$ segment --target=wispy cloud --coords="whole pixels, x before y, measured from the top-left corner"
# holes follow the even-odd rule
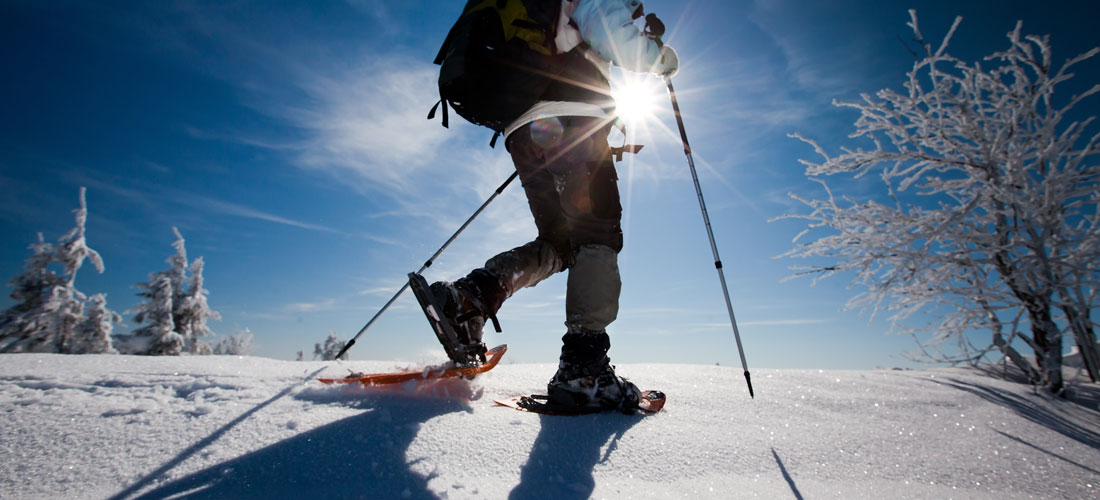
[[[437,66],[391,40],[384,29],[372,30],[370,43],[360,40],[334,44],[330,38],[324,46],[294,30],[289,33],[238,29],[243,17],[231,8],[194,7],[181,13],[177,21],[185,21],[193,26],[174,29],[177,34],[167,50],[179,48],[184,57],[203,57],[205,71],[237,88],[243,104],[275,120],[277,137],[266,136],[264,130],[190,129],[192,137],[244,144],[276,153],[304,171],[333,179],[333,183],[371,197],[373,206],[386,206],[386,215],[422,218],[397,238],[415,235],[416,243],[400,242],[427,254],[454,232],[512,171],[511,159],[499,144],[495,150],[486,147],[492,132],[468,124],[452,113],[450,129],[425,118],[429,109],[438,99]],[[518,181],[487,209],[428,274],[452,280],[483,264],[493,254],[527,242],[537,234]],[[245,206],[216,200],[204,209],[312,230],[339,233],[338,229]],[[410,7],[368,0],[352,1],[366,26],[372,26]],[[212,57],[206,45],[212,42],[225,51]],[[403,278],[403,270],[377,279]],[[368,283],[364,288],[384,286],[385,281]],[[430,255],[417,255],[412,263],[417,264]]]
[[[383,238],[364,232],[350,233],[326,226],[297,220],[266,212],[252,207],[211,198],[195,196],[181,196],[176,198],[183,204],[188,205],[194,208],[232,216],[255,219],[282,225],[313,231],[323,232],[346,236],[360,237],[385,244],[395,244],[392,239]]]
[[[116,195],[148,209],[158,209],[158,204],[172,203],[208,213],[255,219],[307,230],[350,236],[358,236],[391,245],[394,241],[363,233],[350,234],[327,226],[302,221],[267,212],[253,207],[168,188],[150,186],[146,189],[135,189],[93,178],[73,171],[70,175],[74,182]]]
[[[329,298],[313,302],[304,302],[288,304],[285,309],[292,312],[301,313],[306,313],[331,310],[335,309],[337,305],[337,300]]]
[[[231,141],[280,153],[301,169],[333,175],[340,183],[363,192],[399,195],[416,191],[416,181],[437,164],[444,144],[461,135],[454,123],[450,131],[425,118],[430,107],[438,100],[436,78],[438,68],[420,54],[408,55],[397,40],[401,24],[393,20],[418,6],[371,0],[349,0],[346,4],[334,3],[329,7],[355,19],[363,28],[353,33],[315,32],[323,28],[293,15],[298,9],[265,9],[249,0],[227,4],[176,4],[166,9],[137,9],[126,18],[132,29],[146,32],[155,49],[183,61],[188,66],[234,86],[241,103],[276,120],[272,129],[247,129],[186,127],[187,134],[200,139]]]
[[[291,153],[302,150],[303,146],[299,142],[284,140],[267,139],[249,132],[229,130],[212,130],[204,129],[190,125],[185,125],[181,128],[189,136],[197,140],[231,142],[263,149],[273,150]]]
[[[378,189],[408,192],[412,181],[421,170],[436,164],[438,153],[452,135],[437,122],[424,119],[428,110],[437,98],[434,93],[437,70],[433,65],[397,58],[366,59],[344,68],[298,68],[295,84],[309,97],[296,103],[270,101],[264,104],[268,111],[305,131],[307,137],[299,152],[299,166],[328,171],[339,175],[350,174]]]
[[[779,326],[797,326],[829,323],[830,321],[826,319],[778,319],[774,320],[762,320],[750,321],[739,323],[740,326],[760,326],[764,327]]]
[[[328,232],[338,234],[346,234],[341,231],[328,227],[299,221],[268,213],[246,206],[208,198],[196,198],[193,206],[203,206],[209,209],[223,214],[256,219],[299,228],[317,231]]]
[[[378,295],[382,296],[391,295],[401,288],[401,284],[395,287],[383,286],[362,290],[358,292],[358,295],[363,296],[369,296]]]
[[[268,56],[268,66],[277,67],[284,78],[268,85],[237,80],[252,77],[229,72],[223,77],[244,90],[246,104],[297,131],[292,137],[266,137],[256,131],[234,130],[209,130],[186,126],[187,134],[198,139],[228,141],[282,153],[300,169],[329,175],[344,185],[364,193],[382,193],[398,199],[419,191],[417,184],[432,170],[441,169],[442,152],[449,150],[444,145],[461,136],[459,118],[455,116],[450,129],[443,128],[439,121],[426,120],[426,113],[438,98],[435,81],[438,69],[432,64],[401,57],[364,57],[357,62],[315,60],[308,64],[264,51],[248,58]]]
[[[280,311],[276,313],[268,312],[260,312],[244,310],[239,313],[243,319],[249,319],[271,321],[287,321],[293,318],[284,311]]]
[[[876,47],[869,40],[854,35],[867,32],[856,28],[867,20],[859,14],[863,7],[854,3],[809,4],[792,0],[756,0],[750,18],[775,44],[782,53],[786,76],[802,91],[823,96],[828,100],[837,95],[850,95],[859,88],[854,82],[863,81],[873,66]],[[847,16],[826,15],[837,10],[849,12]]]
[[[397,53],[380,54],[373,51],[337,56],[305,39],[288,42],[293,48],[279,52],[238,32],[231,32],[232,24],[205,20],[199,21],[212,38],[234,41],[232,50],[244,52],[236,58],[251,61],[280,78],[258,80],[254,71],[239,71],[229,66],[218,70],[220,77],[241,89],[245,104],[297,131],[289,138],[258,137],[256,131],[214,130],[188,130],[193,137],[240,143],[277,152],[302,170],[330,177],[334,183],[372,197],[384,197],[393,208],[380,215],[424,218],[421,243],[443,242],[512,171],[509,157],[498,148],[491,151],[486,145],[491,132],[468,124],[452,113],[450,129],[425,118],[429,109],[438,99],[436,80],[439,68],[427,61]],[[463,274],[497,251],[499,243],[521,234],[535,235],[534,226],[525,218],[516,218],[514,214],[528,211],[517,183],[485,212],[469,233],[493,227],[491,238],[482,237],[477,249],[466,245],[449,250],[445,263],[432,271]],[[247,216],[323,231],[338,232],[331,228],[222,203],[213,205],[232,215]],[[384,15],[387,8],[368,2],[357,7],[370,11],[371,16]],[[484,140],[475,147],[465,140],[477,131]]]

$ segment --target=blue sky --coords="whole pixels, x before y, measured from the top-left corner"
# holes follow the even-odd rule
[[[104,258],[107,270],[101,276],[86,266],[76,283],[83,293],[108,293],[109,307],[122,312],[138,302],[133,285],[166,266],[176,225],[185,236],[189,255],[204,257],[210,305],[224,317],[212,327],[222,336],[247,327],[255,334],[258,355],[290,359],[332,332],[349,339],[512,171],[504,148],[488,149],[489,131],[454,119],[450,130],[424,118],[437,97],[432,59],[463,2],[354,0],[319,2],[14,2],[0,4],[0,209],[0,274],[5,280],[19,272],[37,231],[54,241],[71,227],[79,186],[88,187],[88,241]],[[778,258],[802,227],[798,221],[767,222],[771,218],[800,210],[787,193],[815,194],[797,159],[814,157],[812,149],[786,135],[797,131],[835,151],[852,129],[853,111],[834,108],[830,102],[900,85],[913,59],[899,39],[910,40],[907,8],[917,8],[924,36],[938,43],[956,14],[965,17],[949,52],[970,61],[1007,46],[1004,36],[1022,18],[1026,33],[1050,34],[1057,62],[1100,45],[1089,2],[1052,2],[694,1],[649,0],[645,5],[670,27],[665,41],[678,50],[683,66],[675,82],[751,368],[859,368],[912,365],[899,356],[913,345],[911,338],[888,335],[885,322],[839,310],[854,292],[841,277],[811,287],[805,280],[782,282],[795,262]],[[636,130],[644,152],[619,164],[626,244],[620,260],[624,284],[620,319],[610,327],[615,362],[739,363],[693,187],[666,98],[662,93],[655,118]],[[509,343],[511,360],[552,363],[563,331],[564,274],[518,294],[499,313],[506,333],[487,335],[487,343]],[[496,253],[532,239],[535,230],[518,184],[509,188],[425,274],[430,279],[455,279]],[[353,359],[429,359],[442,353],[410,293],[364,335],[351,353]],[[1082,65],[1078,81],[1096,82],[1100,60]],[[12,305],[5,290],[0,307]]]

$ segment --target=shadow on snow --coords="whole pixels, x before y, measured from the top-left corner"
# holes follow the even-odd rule
[[[774,447],[771,450],[772,454],[783,477],[787,483],[793,495],[796,500],[803,500],[801,493],[797,486],[793,478],[788,471]]]
[[[380,498],[433,499],[438,498],[427,486],[434,475],[425,476],[412,469],[416,462],[407,462],[406,453],[424,422],[449,413],[471,410],[463,399],[477,399],[481,394],[459,394],[455,387],[443,387],[443,397],[427,397],[383,391],[357,396],[353,405],[365,409],[363,413],[325,425],[236,458],[159,485],[139,495],[133,495],[162,479],[166,473],[208,446],[246,418],[288,394],[295,384],[207,436],[115,496],[111,500],[179,498],[195,499],[333,498]],[[600,414],[575,417],[540,416],[540,429],[516,487],[508,497],[513,500],[546,498],[563,499],[588,499],[595,488],[594,467],[607,461],[625,432],[644,418],[640,415]],[[346,395],[330,391],[310,391],[295,396],[321,403],[348,402]]]
[[[392,393],[377,393],[363,398],[361,404],[368,411],[320,427],[247,454],[161,485],[135,498],[142,499],[181,498],[195,499],[328,498],[389,498],[428,499],[437,498],[426,486],[430,479],[412,470],[413,463],[406,462],[406,451],[416,437],[421,424],[444,414],[469,410],[469,406],[459,399],[424,398]]]
[[[626,431],[645,417],[639,415],[604,414],[569,417],[540,415],[541,427],[526,464],[522,467],[520,483],[509,495],[509,500],[542,499],[588,499],[596,486],[593,471],[595,466],[606,461],[615,450],[619,441]]]
[[[1021,417],[1089,447],[1100,448],[1100,434],[1091,428],[1088,422],[1095,418],[1096,412],[1078,405],[1070,401],[1051,397],[1047,398],[1037,395],[1030,398],[957,379],[948,379],[947,382],[937,382],[975,395],[989,402],[1013,411]],[[1040,404],[1039,400],[1045,400],[1047,405]]]
[[[209,446],[230,430],[257,412],[289,394],[300,384],[295,382],[274,396],[250,409],[201,440],[181,452],[156,470],[152,472],[114,496],[109,500],[122,500],[161,478],[166,473],[200,451]],[[304,378],[303,382],[313,379],[324,369],[322,368]]]

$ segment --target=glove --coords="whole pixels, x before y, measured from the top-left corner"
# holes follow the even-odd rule
[[[661,48],[659,57],[653,67],[652,72],[664,77],[669,78],[673,77],[678,72],[679,62],[677,54],[670,46],[664,44]]]

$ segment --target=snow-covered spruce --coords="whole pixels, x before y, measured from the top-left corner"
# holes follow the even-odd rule
[[[343,348],[346,342],[338,338],[333,330],[323,343],[319,343],[315,344],[314,359],[329,360],[335,360],[337,356]],[[349,359],[346,351],[340,359],[344,360]]]
[[[99,293],[89,298],[86,304],[84,319],[75,326],[72,353],[118,353],[112,346],[111,336],[115,324],[123,321],[121,315],[107,308],[106,294]]]
[[[101,274],[105,268],[100,254],[87,245],[85,230],[88,213],[85,188],[81,187],[79,193],[79,208],[74,210],[75,226],[58,240],[57,246],[46,243],[41,233],[30,247],[32,254],[26,261],[24,271],[10,280],[7,284],[14,288],[10,296],[18,302],[0,315],[0,352],[107,353],[115,352],[111,345],[110,336],[113,324],[121,321],[121,316],[107,308],[105,295],[98,294],[89,299],[75,287],[76,275],[87,258]],[[60,267],[62,274],[57,274],[51,267]],[[90,305],[90,311],[85,312],[85,305]]]
[[[165,261],[170,265],[168,269],[151,274],[148,282],[136,284],[142,291],[137,294],[146,300],[128,311],[137,323],[145,325],[130,334],[117,337],[120,351],[131,354],[168,355],[177,355],[185,352],[193,354],[211,354],[211,347],[200,339],[214,334],[206,324],[209,319],[220,319],[220,314],[209,307],[206,297],[210,291],[203,288],[204,260],[200,257],[189,263],[183,237],[177,228],[172,228],[177,240],[172,245],[177,251]]]
[[[233,336],[223,339],[216,343],[211,352],[216,355],[250,355],[254,348],[254,344],[253,335],[249,329],[245,328],[236,332]]]

